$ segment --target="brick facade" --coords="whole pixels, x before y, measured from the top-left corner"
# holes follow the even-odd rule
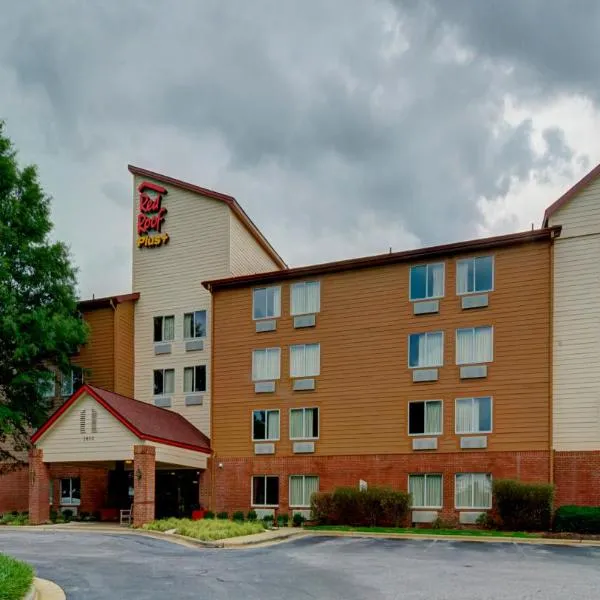
[[[49,471],[50,477],[53,483],[53,500],[52,507],[56,510],[60,505],[60,480],[64,478],[80,478],[81,490],[81,501],[77,509],[79,513],[85,512],[90,513],[95,513],[106,507],[108,482],[108,470],[104,468],[91,465],[81,465],[54,463],[49,465]]]
[[[138,527],[153,520],[155,513],[155,448],[152,446],[140,445],[134,445],[134,508],[133,521],[134,525]]]
[[[600,506],[600,451],[580,451],[576,452],[555,452],[554,461],[554,471],[556,487],[556,493],[555,506],[572,504],[577,505]]]
[[[43,462],[43,451],[39,449],[34,448],[29,451],[29,522],[34,525],[44,523],[49,521],[50,514],[49,497],[49,483],[50,479],[48,465]]]
[[[28,467],[26,466],[18,470],[13,471],[0,475],[0,514],[14,511],[23,512],[28,510],[29,502],[29,488]]]

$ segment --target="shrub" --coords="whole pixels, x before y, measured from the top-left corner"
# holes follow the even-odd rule
[[[215,513],[211,511],[206,511],[204,518],[205,519],[211,520],[215,518]]]
[[[10,513],[6,513],[0,517],[0,525],[9,525],[20,526],[28,524],[28,513],[19,513],[14,511]]]
[[[257,519],[257,514],[255,510],[250,510],[247,514],[247,520],[251,522],[256,521]]]
[[[554,494],[554,486],[549,484],[528,484],[513,480],[496,480],[493,484],[493,493],[501,527],[508,530],[546,530],[550,527],[552,515],[552,506]]]
[[[189,519],[181,519],[171,518],[167,519],[154,521],[142,527],[147,530],[165,532],[174,529],[176,534],[182,535],[208,541],[228,538],[259,533],[265,530],[262,523],[257,522],[251,523],[242,523],[225,520],[203,520],[193,521]]]
[[[74,514],[72,509],[66,509],[62,511],[62,515],[65,520],[68,521],[72,520]]]
[[[476,518],[476,525],[484,529],[492,530],[499,529],[499,524],[496,518],[491,514],[487,512],[483,512]]]
[[[399,527],[405,524],[410,508],[410,498],[408,494],[404,492],[389,489],[385,489],[381,497],[381,502],[384,520],[395,527]]]
[[[320,524],[333,524],[336,520],[334,513],[334,505],[333,496],[331,493],[321,492],[316,492],[311,497],[311,519]]]
[[[294,527],[301,527],[306,520],[306,518],[300,513],[295,513],[293,516],[292,522]]]
[[[237,511],[233,513],[232,520],[238,522],[243,522],[244,520],[244,515],[243,511]]]
[[[274,522],[274,518],[273,515],[266,514],[262,519],[265,524],[265,525],[270,526]]]
[[[279,527],[287,527],[289,522],[289,515],[286,513],[281,513],[283,514],[279,514],[277,518],[277,522]]]
[[[225,511],[217,513],[217,519],[228,520],[229,517],[228,512]]]
[[[558,532],[569,532],[587,534],[600,534],[600,507],[591,507],[570,505],[561,507],[555,512],[554,526],[554,530]]]
[[[441,530],[454,529],[458,527],[458,522],[456,518],[445,518],[438,516],[431,524],[431,529]]]

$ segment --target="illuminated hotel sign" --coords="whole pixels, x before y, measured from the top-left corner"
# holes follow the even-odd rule
[[[139,198],[139,211],[137,217],[137,248],[156,247],[169,243],[169,234],[160,232],[168,210],[162,206],[163,196],[167,194],[167,190],[163,187],[150,182],[143,182],[138,186]]]

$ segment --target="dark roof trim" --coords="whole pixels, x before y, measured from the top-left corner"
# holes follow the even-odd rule
[[[187,190],[227,204],[257,242],[269,255],[280,268],[286,269],[287,265],[281,257],[275,250],[233,196],[228,195],[205,188],[177,179],[132,165],[128,165],[128,169],[132,174],[153,179],[160,182]]]
[[[255,274],[229,278],[206,281],[202,282],[203,286],[210,291],[228,288],[242,287],[252,284],[266,283],[338,272],[382,266],[410,261],[428,260],[445,255],[481,251],[499,247],[543,241],[549,242],[560,234],[561,227],[554,227],[505,235],[460,242],[406,251],[358,258],[289,269],[282,271]]]
[[[593,182],[596,178],[600,176],[600,163],[588,173],[557,200],[547,208],[544,214],[543,227],[547,227],[549,219],[552,215],[566,204]]]
[[[141,295],[137,292],[128,294],[82,300],[78,302],[78,309],[81,311],[87,311],[110,307],[124,302],[133,301],[137,301]]]

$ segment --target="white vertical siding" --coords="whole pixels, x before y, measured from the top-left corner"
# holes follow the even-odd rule
[[[240,275],[277,270],[280,268],[267,252],[258,244],[256,240],[250,233],[233,212],[230,212],[230,275]]]

